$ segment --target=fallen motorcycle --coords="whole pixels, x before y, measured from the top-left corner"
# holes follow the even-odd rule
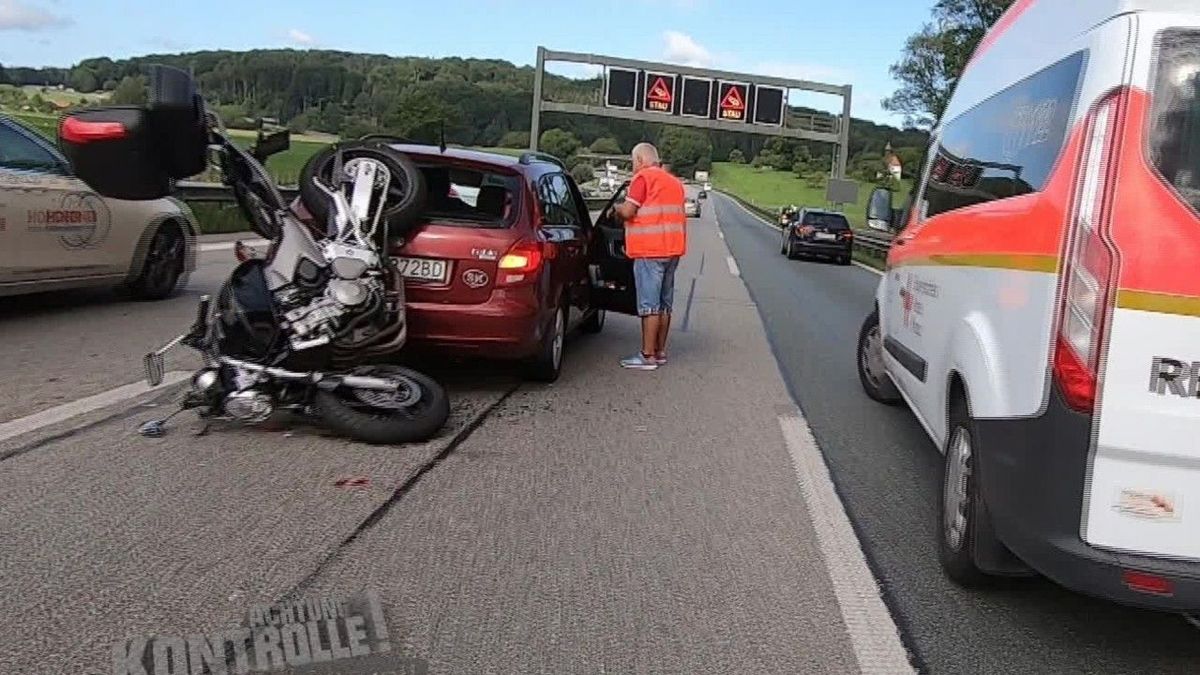
[[[282,408],[315,419],[340,435],[368,443],[387,444],[421,441],[438,433],[450,415],[446,391],[430,377],[403,366],[373,363],[397,353],[407,337],[403,278],[386,254],[390,228],[410,227],[425,195],[421,174],[409,159],[381,142],[353,143],[337,147],[329,175],[312,178],[328,217],[321,233],[297,219],[263,166],[268,156],[288,146],[287,131],[264,138],[249,152],[234,144],[198,94],[189,74],[158,66],[152,71],[150,104],[144,108],[94,108],[65,117],[60,133],[65,151],[81,177],[100,193],[123,199],[150,199],[170,190],[171,181],[201,173],[211,157],[255,231],[270,242],[265,255],[245,256],[215,297],[202,296],[192,329],[143,359],[148,383],[156,386],[164,379],[166,353],[181,344],[199,352],[204,366],[194,373],[181,409],[199,409],[201,416],[257,425]],[[141,426],[144,435],[162,435],[167,420],[156,420]]]

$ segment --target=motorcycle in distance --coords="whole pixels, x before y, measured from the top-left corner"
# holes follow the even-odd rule
[[[406,341],[404,281],[386,253],[390,230],[410,227],[425,198],[422,176],[411,160],[378,141],[339,145],[326,175],[317,171],[313,186],[326,202],[308,209],[328,214],[325,233],[316,233],[294,215],[263,165],[268,156],[288,146],[287,131],[262,139],[250,153],[234,144],[200,97],[189,74],[159,65],[152,69],[150,102],[145,108],[107,107],[74,112],[63,120],[59,137],[78,175],[100,193],[126,199],[147,199],[169,191],[172,181],[201,173],[211,157],[255,232],[270,242],[265,255],[246,258],[236,267],[214,300],[203,295],[191,330],[143,358],[147,381],[155,387],[165,378],[165,355],[180,343],[199,352],[204,365],[194,373],[180,410],[199,409],[201,417],[258,425],[281,409],[316,420],[340,435],[371,444],[411,443],[427,439],[442,429],[450,412],[445,388],[426,375],[404,366],[375,363],[380,357],[394,356]],[[144,423],[140,432],[149,436],[163,435],[168,418]]]

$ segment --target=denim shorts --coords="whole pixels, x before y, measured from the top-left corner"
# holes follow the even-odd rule
[[[675,273],[679,262],[678,256],[670,258],[635,258],[633,263],[639,317],[672,312]]]

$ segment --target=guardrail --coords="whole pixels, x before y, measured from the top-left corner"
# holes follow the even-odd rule
[[[233,203],[234,199],[231,189],[223,184],[197,181],[181,181],[176,184],[173,196],[186,202],[201,203]],[[610,201],[612,197],[584,197],[589,211],[597,211],[603,208]],[[290,202],[299,195],[299,188],[295,186],[278,186],[284,200]]]
[[[176,184],[173,196],[186,202],[205,203],[234,203],[234,197],[230,188],[222,184],[197,181],[181,181]],[[280,186],[279,189],[284,199],[289,202],[298,196],[300,190],[295,186]]]
[[[865,262],[880,269],[886,260],[894,235],[867,229],[855,228],[853,249],[867,259]],[[760,217],[774,228],[779,229],[779,214],[752,204],[732,194],[722,192],[722,194],[736,201],[748,210]]]

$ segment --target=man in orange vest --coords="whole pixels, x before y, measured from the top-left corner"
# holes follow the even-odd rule
[[[667,363],[666,344],[671,321],[675,274],[679,260],[686,252],[686,236],[685,191],[681,181],[661,167],[657,149],[649,143],[640,143],[632,151],[634,176],[623,203],[614,209],[625,224],[625,247],[627,256],[633,259],[638,311],[642,324],[642,347],[639,353],[621,361],[622,367],[641,370],[654,370]]]

